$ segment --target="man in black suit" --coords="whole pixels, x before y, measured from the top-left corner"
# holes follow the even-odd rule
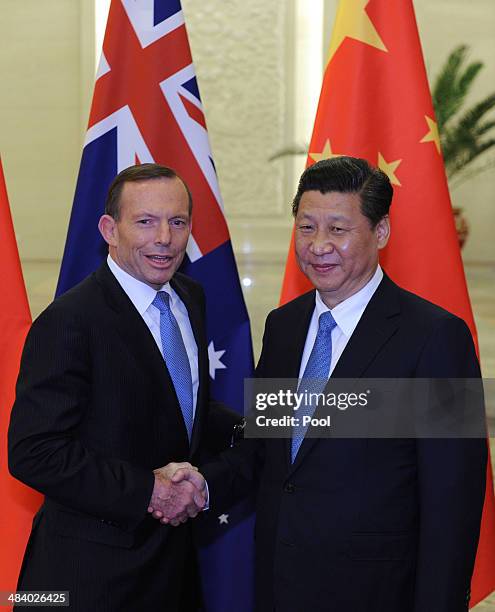
[[[204,321],[205,307],[203,290],[197,283],[176,271],[183,259],[191,228],[192,199],[187,187],[172,170],[152,163],[124,169],[112,183],[99,228],[110,249],[108,259],[96,272],[55,301],[34,322],[25,344],[9,432],[9,465],[12,475],[47,496],[35,518],[18,583],[18,590],[69,590],[71,609],[79,612],[172,611],[196,609],[190,599],[197,581],[187,569],[194,566],[191,527],[182,523],[205,507],[205,493],[187,482],[173,484],[170,479],[176,463],[159,472],[153,470],[174,461],[199,462],[205,451],[205,439],[227,432],[237,419],[209,400],[207,347]],[[158,524],[147,512],[151,503],[175,528]]]
[[[487,451],[485,439],[377,439],[320,439],[303,435],[295,428],[290,439],[246,439],[221,455],[221,459],[200,468],[209,486],[210,506],[242,495],[254,485],[257,489],[256,549],[257,611],[277,612],[459,612],[468,610],[470,581],[477,547],[484,494]],[[295,220],[295,247],[299,265],[316,289],[271,312],[267,318],[257,378],[358,378],[476,378],[481,376],[470,332],[462,319],[398,287],[383,273],[378,262],[379,250],[386,245],[390,232],[389,211],[393,191],[387,175],[360,159],[343,157],[317,162],[303,173],[293,205]],[[199,473],[183,469],[175,478],[200,479]],[[422,226],[426,219],[418,219],[418,233]]]

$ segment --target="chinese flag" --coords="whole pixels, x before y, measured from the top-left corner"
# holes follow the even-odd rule
[[[384,269],[399,285],[451,311],[466,321],[476,342],[476,333],[455,228],[440,146],[439,136],[427,80],[413,7],[412,0],[340,0],[308,156],[308,164],[337,155],[347,155],[365,158],[386,172],[394,186],[394,197],[391,209],[391,239],[381,258]],[[487,487],[480,540],[472,586],[472,607],[495,589],[495,509],[491,468],[489,463]],[[311,285],[297,267],[292,237],[282,290],[281,303],[285,303],[310,289]]]
[[[2,306],[0,312],[0,435],[1,441],[0,464],[0,497],[1,501],[0,524],[0,591],[15,590],[23,554],[30,531],[32,518],[40,504],[41,496],[11,477],[8,471],[7,458],[7,432],[11,407],[14,401],[15,387],[24,340],[31,323],[31,317],[20,264],[2,168],[0,160],[0,254],[2,286]]]

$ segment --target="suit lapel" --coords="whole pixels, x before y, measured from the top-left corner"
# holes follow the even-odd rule
[[[360,378],[365,376],[368,367],[399,326],[400,306],[398,296],[397,286],[384,274],[382,281],[373,295],[356,327],[332,373],[331,378]],[[306,437],[303,442],[296,457],[296,461],[291,465],[292,471],[296,469],[310,450],[319,439]],[[326,393],[331,384],[331,379],[325,391]]]
[[[182,425],[185,445],[189,446],[186,429],[182,413],[171,378],[160,351],[148,327],[139,313],[106,264],[105,262],[96,273],[96,278],[103,289],[109,306],[114,311],[117,330],[129,350],[134,356],[140,367],[154,380],[157,394],[167,399],[167,409],[164,408],[164,415],[176,428],[178,423]]]
[[[400,306],[398,300],[398,294],[392,282],[384,275],[383,279],[366,308],[358,324],[338,362],[332,374],[332,378],[358,378],[363,376],[376,355],[380,352],[383,346],[395,332],[399,325]]]
[[[290,340],[290,349],[284,357],[285,361],[284,368],[288,377],[298,378],[299,374],[302,356],[304,349],[311,319],[315,306],[315,289],[305,295],[298,308],[294,313],[288,323],[288,328],[286,331],[287,336]]]

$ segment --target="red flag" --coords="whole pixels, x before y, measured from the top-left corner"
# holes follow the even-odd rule
[[[20,567],[25,547],[29,534],[33,515],[39,506],[41,499],[40,495],[11,477],[8,472],[7,459],[7,432],[11,407],[14,401],[15,386],[23,344],[31,322],[30,312],[21,269],[2,168],[0,159],[0,252],[2,287],[2,307],[0,313],[0,426],[2,449],[0,455],[0,496],[2,509],[0,515],[0,574],[1,578],[0,591],[15,590]]]
[[[394,186],[394,197],[391,209],[391,239],[381,258],[384,269],[399,285],[451,311],[466,321],[476,342],[476,332],[457,239],[435,117],[416,24],[412,1],[391,2],[387,0],[340,0],[308,156],[308,164],[337,155],[347,155],[365,158],[386,172]],[[495,588],[495,508],[490,461],[481,532],[472,586],[472,607]],[[280,302],[285,303],[312,287],[297,266],[292,237]]]

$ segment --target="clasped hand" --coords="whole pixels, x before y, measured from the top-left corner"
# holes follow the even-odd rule
[[[171,463],[154,471],[155,480],[152,495],[149,503],[148,512],[162,523],[176,526],[185,522],[190,518],[196,517],[199,512],[203,510],[206,504],[207,489],[205,480],[196,467],[186,462],[181,463]]]

